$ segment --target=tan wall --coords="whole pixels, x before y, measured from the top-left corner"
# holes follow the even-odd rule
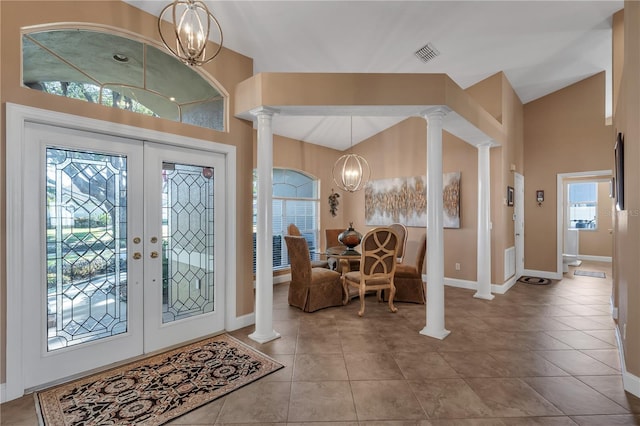
[[[82,6],[76,1],[30,1],[26,11],[24,1],[0,1],[1,83],[0,100],[3,108],[1,125],[2,145],[0,164],[5,165],[5,104],[9,102],[150,129],[237,146],[237,165],[236,169],[237,189],[237,261],[237,311],[239,315],[251,312],[253,308],[251,257],[251,201],[252,125],[244,121],[231,118],[229,132],[219,132],[146,116],[52,95],[22,87],[20,83],[21,46],[20,29],[27,26],[61,22],[76,22],[91,23],[124,30],[158,42],[156,18],[119,1],[91,1],[90,7]],[[226,92],[232,93],[237,83],[252,75],[252,60],[224,48],[217,59],[203,68],[214,77]],[[6,341],[5,336],[6,318],[4,318],[6,289],[5,255],[1,257],[2,273],[0,280],[0,292],[2,301],[0,329],[2,333],[0,352],[0,382],[4,382]],[[4,216],[5,190],[5,177],[2,173],[0,189],[2,227],[0,247],[6,245]],[[228,111],[234,111],[234,102],[231,98]]]
[[[624,152],[625,209],[614,214],[614,261],[613,265],[614,277],[614,303],[618,308],[618,326],[621,332],[626,329],[622,342],[627,372],[640,378],[640,310],[637,305],[640,298],[640,261],[640,190],[640,167],[640,120],[640,105],[637,101],[640,97],[640,15],[640,2],[632,1],[625,1],[624,9],[623,34],[624,40],[620,40],[620,20],[613,21],[616,26],[614,33],[614,45],[618,46],[622,44],[624,51],[623,63],[616,63],[616,69],[622,67],[620,87],[615,107],[614,124],[615,131],[623,132],[625,141]],[[621,61],[617,56],[614,60]]]
[[[556,272],[557,266],[557,249],[555,236],[557,231],[557,174],[601,170],[611,170],[613,166],[613,135],[611,126],[605,126],[605,74],[602,72],[549,95],[524,105],[524,122],[525,228],[525,269]],[[545,200],[541,207],[537,206],[535,199],[536,190],[545,190]]]

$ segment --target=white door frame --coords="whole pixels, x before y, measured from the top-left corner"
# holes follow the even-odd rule
[[[5,305],[6,309],[6,380],[4,392],[1,397],[3,402],[21,397],[25,391],[23,378],[22,341],[23,332],[21,318],[23,270],[26,266],[23,257],[23,200],[23,158],[28,154],[24,149],[25,126],[27,122],[38,123],[104,134],[177,146],[213,151],[225,155],[227,189],[225,202],[226,208],[226,236],[225,251],[229,254],[226,258],[225,329],[232,330],[238,327],[238,319],[236,315],[236,214],[236,150],[235,146],[195,139],[141,128],[14,104],[7,102],[6,107],[6,239],[6,264],[7,284]]]
[[[563,275],[563,251],[564,233],[565,211],[564,207],[565,193],[564,195],[565,189],[564,180],[568,178],[591,177],[596,177],[611,176],[613,172],[610,170],[600,170],[596,171],[592,171],[565,173],[561,173],[557,174],[557,186],[556,190],[557,196],[557,229],[556,233],[557,241],[557,248],[556,252],[557,256],[557,262],[555,279],[561,279]]]

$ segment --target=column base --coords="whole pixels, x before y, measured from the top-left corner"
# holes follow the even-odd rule
[[[281,337],[280,333],[279,333],[272,329],[272,333],[262,334],[258,334],[257,331],[248,335],[249,338],[261,344],[263,344]]]
[[[419,333],[426,336],[432,337],[437,339],[442,340],[447,337],[450,333],[450,331],[445,329],[440,329],[436,330],[432,329],[428,326],[425,326]]]
[[[483,293],[479,291],[472,296],[475,298],[477,298],[487,300],[493,300],[495,296],[493,294],[489,293]]]

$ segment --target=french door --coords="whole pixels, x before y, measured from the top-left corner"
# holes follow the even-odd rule
[[[22,300],[24,388],[31,388],[220,331],[224,328],[224,221],[225,165],[223,156],[211,152],[73,130],[47,125],[27,123],[25,127],[24,192],[24,236],[23,249],[25,262]]]

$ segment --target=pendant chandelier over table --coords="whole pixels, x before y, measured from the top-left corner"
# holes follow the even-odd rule
[[[336,162],[333,167],[332,173],[334,181],[339,188],[348,192],[356,192],[364,188],[370,177],[370,168],[367,160],[363,157],[352,152],[353,146],[353,117],[350,117],[350,140],[351,144],[349,153],[341,156]]]

